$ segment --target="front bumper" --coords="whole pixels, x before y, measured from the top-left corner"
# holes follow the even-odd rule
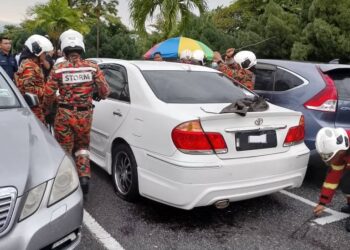
[[[11,228],[9,232],[0,238],[0,249],[13,250],[25,249],[29,250],[50,249],[54,246],[58,246],[54,249],[73,249],[79,244],[81,237],[80,231],[83,217],[83,196],[80,187],[67,197],[55,204],[47,208],[47,203],[53,183],[53,180],[48,182],[43,199],[39,208],[35,213],[22,221],[17,221],[22,210],[19,209],[23,202],[23,197],[18,198],[16,202],[16,206],[13,214],[10,226]]]
[[[287,152],[278,154],[263,156],[225,160],[221,160],[215,156],[192,156],[192,158],[202,159],[202,162],[194,162],[175,160],[175,158],[168,158],[150,153],[146,153],[133,148],[138,166],[139,189],[141,195],[160,202],[183,209],[191,209],[195,207],[211,205],[218,201],[227,199],[230,201],[237,201],[265,195],[287,188],[300,187],[305,176],[309,157],[309,150],[304,144],[291,147]]]

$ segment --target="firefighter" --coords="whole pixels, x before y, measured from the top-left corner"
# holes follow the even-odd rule
[[[350,213],[350,170],[349,138],[344,128],[337,128],[335,129],[326,127],[321,129],[316,136],[316,149],[323,161],[325,161],[330,167],[322,187],[318,205],[313,210],[316,215],[320,215],[324,212],[325,208],[331,201],[340,182],[342,192],[344,193],[347,200],[347,205],[341,208],[341,212]],[[350,218],[347,218],[345,227],[348,232],[350,232]]]
[[[55,99],[57,89],[60,93],[57,97],[58,108],[54,123],[54,132],[57,140],[66,152],[74,157],[78,172],[81,186],[83,191],[84,197],[87,197],[89,189],[89,183],[91,175],[90,171],[89,150],[90,134],[93,109],[92,100],[98,100],[104,99],[109,95],[110,91],[109,87],[105,80],[103,73],[95,63],[82,59],[81,56],[85,49],[82,35],[78,32],[71,29],[62,33],[60,39],[61,45],[61,49],[64,53],[66,60],[55,65],[50,74],[49,79],[45,86],[43,107],[48,115],[50,108]]]
[[[234,71],[233,78],[239,82],[244,85],[249,89],[252,90],[254,89],[254,85],[255,77],[251,69],[256,65],[257,61],[256,57],[254,53],[250,51],[239,51],[233,58],[235,65],[236,65]]]
[[[185,50],[183,50],[180,54],[180,62],[183,63],[187,64],[191,64],[192,52],[191,50],[187,49]]]
[[[195,50],[192,55],[192,60],[191,60],[192,62],[191,63],[195,65],[199,65],[203,66],[204,64],[204,59],[205,55],[203,51],[201,50]]]
[[[233,70],[237,70],[236,65],[234,61],[234,54],[235,50],[234,48],[230,48],[226,50],[225,59],[225,64],[230,68]]]
[[[37,95],[39,102],[39,106],[31,108],[36,117],[45,124],[45,120],[44,113],[42,107],[43,95],[45,83],[44,75],[41,67],[41,63],[46,60],[46,53],[53,50],[52,44],[46,37],[39,35],[32,35],[27,39],[25,43],[25,47],[21,55],[21,63],[17,73],[15,75],[15,81],[18,88],[23,95],[28,92]]]
[[[227,76],[231,78],[233,78],[234,73],[232,69],[224,62],[220,53],[216,51],[213,53],[213,57],[212,68],[216,69],[221,72]]]

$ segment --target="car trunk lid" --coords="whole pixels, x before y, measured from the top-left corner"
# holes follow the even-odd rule
[[[270,107],[267,111],[259,112],[248,112],[245,117],[234,113],[216,114],[202,116],[199,118],[204,132],[217,132],[222,134],[227,145],[228,152],[224,154],[218,154],[218,157],[222,159],[227,159],[240,158],[282,153],[288,151],[290,147],[285,147],[284,143],[288,132],[291,127],[298,126],[300,121],[301,113],[292,111],[272,105],[270,103]]]

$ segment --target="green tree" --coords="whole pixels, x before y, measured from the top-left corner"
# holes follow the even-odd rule
[[[146,31],[145,24],[148,18],[153,18],[155,15],[160,22],[161,31],[163,32],[163,38],[168,38],[172,33],[176,29],[184,29],[187,25],[192,12],[198,10],[200,14],[204,13],[207,8],[207,0],[131,0],[129,6],[131,14],[131,18],[134,24],[135,28],[140,34],[145,35]]]
[[[116,23],[120,23],[119,17],[117,16],[118,12],[117,8],[118,4],[118,0],[78,0],[72,1],[74,0],[68,0],[69,4],[77,9],[80,9],[85,15],[85,21],[91,26],[95,26],[94,31],[96,34],[96,57],[100,57],[100,34],[101,26],[103,22],[108,24],[110,23],[114,24]]]
[[[264,13],[259,17],[258,21],[260,25],[259,31],[257,31],[260,36],[265,39],[272,38],[272,39],[262,44],[259,53],[261,57],[266,57],[282,59],[290,58],[292,48],[295,41],[299,38],[301,30],[300,27],[300,20],[297,15],[283,9],[280,4],[277,3],[272,0],[270,0],[269,4],[267,4]]]
[[[232,3],[232,4],[226,7],[218,7],[214,12],[213,17],[213,21],[215,26],[227,33],[234,33],[236,30],[241,29],[239,30],[245,29],[252,19],[258,19],[259,16],[265,14],[266,8],[269,4],[270,0],[239,0]],[[293,14],[300,15],[302,11],[302,5],[299,0],[274,0],[275,3],[280,6],[283,11]],[[311,0],[301,0],[302,2]]]
[[[293,0],[239,0],[225,8],[219,8],[214,11],[213,15],[214,25],[224,32],[233,36],[234,40],[233,46],[237,49],[243,48],[251,50],[256,53],[258,57],[273,58],[290,58],[292,48],[294,43],[300,36],[301,30],[300,25],[301,5],[299,1]]]
[[[102,57],[116,58],[123,59],[132,59],[139,58],[140,54],[135,42],[133,34],[121,23],[111,24],[101,23],[100,30],[100,50],[99,55]],[[86,48],[86,57],[96,57],[96,31],[97,27],[95,25],[91,31],[85,38]]]
[[[241,29],[245,29],[251,19],[257,18],[257,17],[264,12],[264,8],[268,1],[266,0],[238,0],[232,4],[227,7],[218,7],[213,13],[213,21],[216,27],[220,29],[226,33],[233,34],[236,30]]]
[[[5,36],[10,38],[11,40],[12,38],[12,48],[14,53],[20,52],[22,50],[24,43],[31,33],[25,29],[21,26],[10,25],[6,25],[4,28],[4,30],[0,35],[1,36]]]
[[[204,43],[214,51],[219,51],[223,54],[227,48],[233,47],[235,43],[234,38],[230,35],[226,34],[222,31],[215,27],[212,20],[213,18],[209,12],[199,17],[193,15],[189,18],[188,25],[181,31],[179,30],[177,34],[179,36],[183,36],[198,40]]]
[[[51,0],[46,4],[38,4],[31,8],[29,12],[31,18],[23,23],[23,27],[27,30],[32,32],[39,29],[45,34],[47,34],[53,42],[57,47],[60,34],[67,29],[72,28],[79,31],[84,34],[89,33],[89,26],[82,22],[83,16],[82,12],[79,10],[70,8],[66,0]]]
[[[303,30],[301,38],[295,42],[292,52],[292,59],[320,61],[329,61],[333,59],[338,58],[349,63],[350,59],[350,1],[346,0],[330,1],[321,0],[303,1],[310,6],[307,13],[303,15],[305,26]]]

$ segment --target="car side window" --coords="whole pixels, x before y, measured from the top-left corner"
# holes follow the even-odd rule
[[[285,70],[278,68],[276,72],[275,79],[275,91],[284,91],[292,89],[299,86],[303,84],[303,80],[291,73]]]
[[[343,100],[350,101],[350,71],[347,69],[338,69],[327,73],[333,80],[334,81],[338,92],[338,96],[340,100]]]
[[[262,69],[256,69],[254,72],[255,76],[255,80],[254,87],[255,90],[270,91],[274,90],[273,89],[274,80],[275,76],[275,72],[274,70]]]
[[[130,100],[128,84],[127,79],[126,69],[120,66],[116,66],[112,65],[114,66],[104,66],[102,69],[104,73],[106,80],[110,87],[111,91],[109,98],[129,102]]]

